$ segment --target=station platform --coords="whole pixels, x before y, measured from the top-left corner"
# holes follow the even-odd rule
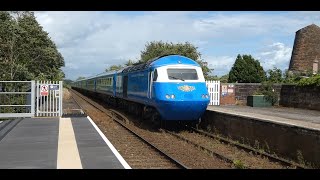
[[[295,126],[313,130],[320,131],[320,111],[303,109],[294,108],[280,107],[261,107],[239,106],[232,105],[228,106],[208,106],[207,110],[212,111],[240,116],[258,120],[260,121],[264,121],[282,125]]]
[[[222,136],[230,138],[234,140],[273,154],[302,163],[308,162],[313,167],[320,167],[320,115],[320,111],[295,108],[279,107],[267,107],[233,106],[209,106],[206,111],[200,125],[202,129],[206,129],[222,135]]]
[[[27,118],[14,120],[8,125],[8,120],[0,123],[0,169],[132,169],[90,118],[89,116],[72,118]]]

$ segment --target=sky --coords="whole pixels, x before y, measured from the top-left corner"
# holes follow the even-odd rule
[[[291,11],[286,12],[282,11],[214,11],[210,12],[206,11],[136,11],[56,11],[40,11],[35,13],[37,20],[57,46],[65,61],[65,67],[62,68],[65,73],[67,79],[74,80],[81,76],[86,77],[102,73],[112,65],[122,65],[130,59],[137,61],[147,42],[156,41],[179,43],[189,42],[195,45],[202,56],[203,61],[208,62],[209,68],[214,69],[212,75],[221,76],[228,73],[232,67],[238,54],[249,54],[259,61],[265,70],[271,69],[275,67],[283,70],[288,69],[296,31],[311,24],[320,25],[320,11],[315,12]]]

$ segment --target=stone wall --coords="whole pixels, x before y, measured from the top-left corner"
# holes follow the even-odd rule
[[[279,98],[277,105],[288,107],[302,108],[307,109],[316,110],[320,110],[320,87],[301,87],[292,85],[288,85],[274,84],[273,87]],[[260,88],[261,84],[259,83],[229,83],[221,85],[234,85],[234,93],[224,97],[221,97],[221,105],[229,105],[233,104],[246,105],[247,100],[247,96],[251,95]],[[235,97],[235,101],[231,100]]]
[[[221,83],[220,86],[221,84],[220,91],[220,105],[234,105],[236,104],[235,91],[235,86],[233,84]]]
[[[280,105],[290,107],[302,108],[316,110],[320,110],[320,87],[302,87],[291,85],[283,85],[281,89],[281,94]]]
[[[294,126],[278,124],[265,121],[255,118],[229,114],[207,110],[202,119],[200,126],[204,130],[219,134],[223,136],[240,142],[241,143],[247,144],[258,149],[263,150],[272,154],[274,153],[281,157],[284,157],[299,162],[300,152],[303,159],[304,160],[315,165],[318,169],[320,166],[320,132],[318,131],[302,128]]]
[[[235,99],[235,104],[246,105],[247,97],[248,96],[252,95],[260,88],[261,84],[262,83],[230,83],[221,85],[234,85],[234,92],[235,92],[233,96]],[[273,87],[278,94],[279,98],[280,97],[281,85],[279,84],[274,84]],[[225,103],[221,103],[222,106]],[[223,100],[222,97],[221,100]]]

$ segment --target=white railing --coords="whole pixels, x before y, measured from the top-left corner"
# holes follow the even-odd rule
[[[63,111],[62,108],[63,81],[0,81],[0,118],[31,117],[37,116],[39,117],[62,116]]]
[[[0,81],[0,119],[3,118],[27,117],[33,117],[35,113],[35,91],[34,93],[35,85],[35,81]]]
[[[220,81],[206,81],[206,85],[210,96],[210,101],[209,105],[220,105]]]
[[[40,117],[41,116],[43,117],[62,116],[63,111],[62,107],[63,83],[62,81],[37,81],[36,84],[36,116]]]

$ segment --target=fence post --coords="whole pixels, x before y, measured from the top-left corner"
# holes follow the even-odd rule
[[[210,97],[209,96],[210,100],[209,105],[220,105],[220,81],[219,81],[207,80],[209,81],[205,81],[208,92]]]
[[[218,94],[217,92],[218,100],[217,105],[221,106],[220,105],[220,86],[221,82],[219,80],[218,82]]]
[[[35,113],[35,81],[31,81],[31,92],[30,90],[31,94],[31,109],[32,117],[34,117]]]
[[[59,116],[61,117],[63,112],[61,111],[63,111],[62,107],[63,109],[62,104],[63,100],[62,102],[63,96],[63,85],[62,81],[59,81],[59,92],[60,90],[59,97],[60,95],[59,99],[60,97],[59,102],[59,109],[60,107],[59,112]]]
[[[36,92],[36,114],[37,118],[39,115],[39,87],[38,89],[39,85],[39,81],[36,81],[35,94]]]

